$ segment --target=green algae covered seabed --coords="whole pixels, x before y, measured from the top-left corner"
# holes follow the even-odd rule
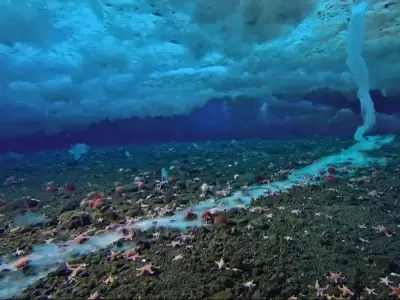
[[[388,159],[386,165],[375,164],[359,168],[330,166],[316,174],[321,184],[308,184],[308,178],[284,192],[267,191],[248,205],[237,204],[237,208],[226,210],[219,198],[257,185],[284,180],[291,172],[353,145],[354,141],[326,139],[307,141],[259,141],[187,144],[168,144],[156,146],[113,148],[93,148],[76,163],[66,153],[43,153],[28,155],[12,166],[3,167],[0,175],[4,182],[0,191],[0,252],[2,265],[13,265],[0,271],[0,280],[10,288],[37,275],[41,270],[32,251],[35,245],[49,244],[55,247],[53,251],[67,251],[72,244],[84,245],[105,232],[117,230],[124,236],[110,241],[109,247],[69,256],[67,262],[55,262],[48,274],[25,289],[13,294],[19,299],[267,299],[388,299],[399,297],[400,269],[399,262],[400,192],[400,144],[397,140],[377,150],[369,152],[370,156]],[[204,226],[183,231],[155,225],[147,230],[134,229],[135,222],[161,215],[171,215],[178,211],[185,211],[185,218],[200,221]],[[219,208],[196,215],[189,207],[213,196]]]

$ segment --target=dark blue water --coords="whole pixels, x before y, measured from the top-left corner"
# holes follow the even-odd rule
[[[256,138],[277,139],[326,137],[349,137],[353,135],[355,130],[361,121],[358,102],[343,105],[338,95],[335,99],[331,94],[329,103],[322,104],[312,95],[310,101],[292,102],[281,100],[270,103],[267,112],[261,111],[264,101],[260,99],[246,99],[241,102],[230,100],[216,99],[186,115],[167,117],[143,118],[132,118],[112,121],[106,120],[93,124],[86,128],[60,132],[52,136],[42,132],[15,137],[10,136],[0,140],[0,153],[25,152],[67,148],[76,143],[85,143],[91,145],[124,145],[156,143],[164,142],[207,141]],[[378,110],[378,124],[374,129],[374,133],[381,134],[388,133],[395,134],[400,131],[400,118],[396,123],[396,118],[385,114],[380,115]],[[335,116],[340,109],[347,109],[355,114]],[[379,107],[383,112],[387,112],[389,108],[381,103]],[[8,127],[11,133],[13,128]],[[318,95],[324,99],[324,95]]]

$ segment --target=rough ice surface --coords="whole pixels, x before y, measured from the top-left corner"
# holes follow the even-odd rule
[[[112,120],[134,116],[153,116],[182,114],[202,105],[211,98],[229,96],[267,97],[273,94],[295,95],[322,89],[344,92],[351,99],[356,100],[356,82],[346,66],[346,36],[352,1],[322,0],[300,0],[287,2],[274,0],[266,2],[258,0],[182,1],[160,0],[87,0],[83,1],[39,0],[3,0],[0,5],[3,16],[0,22],[0,125],[21,134],[43,129],[49,134],[86,125],[107,118]],[[394,51],[400,47],[399,33],[400,23],[399,5],[385,0],[373,0],[366,16],[366,37],[364,53],[370,72],[370,88],[380,90],[387,96],[399,93],[399,51]]]

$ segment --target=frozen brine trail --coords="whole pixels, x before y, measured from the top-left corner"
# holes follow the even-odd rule
[[[277,192],[290,189],[300,183],[318,184],[319,182],[310,180],[317,175],[318,171],[333,166],[337,168],[346,167],[354,169],[371,165],[386,165],[386,159],[369,156],[366,152],[379,149],[394,140],[394,136],[380,137],[376,136],[367,138],[336,154],[324,157],[310,165],[292,172],[286,180],[262,185],[252,186],[246,192],[239,191],[229,196],[220,198],[217,201],[210,199],[198,204],[189,206],[184,210],[176,211],[173,216],[156,217],[142,220],[130,225],[120,225],[126,228],[130,226],[142,230],[158,227],[175,228],[183,231],[192,228],[202,226],[202,220],[185,220],[185,212],[190,209],[197,215],[201,215],[205,210],[216,209],[221,209],[225,210],[250,204],[253,198],[264,195],[266,191]],[[111,245],[125,236],[116,230],[91,236],[84,244],[71,244],[67,247],[59,247],[60,244],[52,243],[33,246],[29,265],[34,270],[34,276],[27,275],[20,271],[12,271],[14,262],[7,263],[0,265],[0,298],[4,298],[19,294],[25,288],[46,276],[57,267],[59,263],[63,263],[72,258],[76,258],[85,254],[98,251]],[[223,206],[218,205],[223,202]]]

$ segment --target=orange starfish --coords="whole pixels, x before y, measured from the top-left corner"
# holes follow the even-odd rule
[[[136,269],[140,272],[136,275],[138,276],[142,276],[148,274],[153,275],[155,271],[152,269],[158,269],[158,267],[154,266],[150,263],[151,264],[146,264],[146,265],[140,268],[138,268]]]

